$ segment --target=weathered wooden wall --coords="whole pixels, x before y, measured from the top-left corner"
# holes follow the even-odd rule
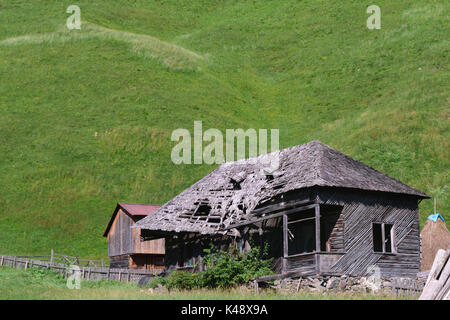
[[[133,254],[129,256],[129,268],[135,269],[158,270],[163,270],[165,269],[164,262],[164,255],[150,254]]]
[[[333,274],[344,274],[358,276],[370,274],[377,268],[380,272],[380,276],[389,277],[415,277],[420,267],[420,242],[418,212],[418,198],[410,196],[350,189],[316,187],[311,189],[291,193],[258,207],[259,212],[263,212],[270,215],[272,211],[264,209],[270,207],[273,212],[284,212],[278,208],[289,203],[301,201],[306,204],[308,200],[320,204],[321,228],[321,251],[314,260],[314,255],[302,255],[288,258],[286,262],[286,271],[290,272],[295,271],[310,273],[315,266],[317,271]],[[382,222],[394,225],[394,235],[395,253],[382,253],[374,252],[372,226],[373,222]],[[264,233],[264,241],[269,243],[271,247],[280,247],[277,240],[275,228],[281,228],[280,217],[263,222],[262,226],[270,227]],[[281,273],[282,254],[273,254],[274,250],[271,250],[271,255],[274,259],[274,270]],[[305,210],[300,214],[306,214]]]
[[[119,210],[108,234],[108,254],[110,257],[114,256],[118,256],[131,253],[133,252],[133,241],[131,227],[133,223],[132,219],[121,210]]]
[[[132,230],[131,228],[133,243],[133,248],[132,252],[135,254],[149,254],[147,253],[156,254],[165,254],[165,239],[163,238],[154,240],[150,240],[142,241],[141,238],[141,229],[133,228]]]
[[[113,268],[128,268],[129,266],[129,256],[128,254],[124,254],[124,255],[111,256],[110,259],[110,267]]]
[[[135,229],[130,227],[136,222],[121,210],[119,210],[108,234],[108,253],[110,257],[134,254],[165,254],[165,249],[164,238],[153,240],[141,241],[141,229]]]
[[[286,265],[286,271],[288,272],[295,271],[300,273],[303,275],[307,275],[316,273],[316,263],[315,254],[313,253],[308,253],[310,254],[305,254],[294,256],[287,258]]]
[[[345,253],[332,267],[332,271],[338,273],[359,276],[365,275],[371,272],[370,268],[378,267],[382,277],[415,277],[420,270],[420,242],[418,208],[417,198],[376,192],[368,192],[356,190],[350,192],[344,189],[322,188],[316,194],[319,203],[327,205],[338,205],[342,206],[344,248]],[[394,224],[395,253],[374,253],[373,248],[372,222],[382,222]]]

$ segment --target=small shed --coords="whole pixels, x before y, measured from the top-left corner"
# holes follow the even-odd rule
[[[145,204],[118,203],[105,230],[103,236],[108,238],[108,252],[111,268],[134,268],[152,270],[164,269],[165,240],[162,238],[158,239],[146,240],[142,239],[141,229],[137,228],[131,228],[135,223],[153,213],[160,207],[159,205]]]

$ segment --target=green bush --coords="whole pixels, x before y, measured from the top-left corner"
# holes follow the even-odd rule
[[[235,251],[229,252],[221,250],[216,250],[213,246],[209,249],[205,249],[207,255],[202,258],[202,263],[206,264],[206,270],[202,272],[194,273],[176,270],[166,277],[155,277],[149,280],[146,286],[150,288],[155,288],[159,285],[163,285],[169,289],[178,289],[187,290],[199,288],[228,288],[245,283],[257,277],[264,275],[272,274],[271,265],[272,259],[267,259],[267,247],[265,248],[263,257],[260,258],[259,250],[255,248],[245,253],[238,253]]]
[[[273,272],[271,268],[272,259],[267,259],[267,246],[264,251],[263,257],[260,257],[259,249],[254,248],[247,252],[242,254],[237,252],[215,251],[214,248],[206,250],[208,254],[203,258],[203,261],[206,265],[206,270],[198,274],[200,281],[202,287],[213,288],[227,288],[235,286],[239,284],[245,283],[257,277],[264,275],[272,274]]]
[[[156,277],[152,277],[147,283],[146,286],[149,288],[153,288],[153,289],[158,287],[158,285],[168,286],[167,285],[168,277],[154,276]]]
[[[188,290],[201,287],[202,286],[201,282],[201,278],[199,273],[193,273],[182,271],[175,270],[175,271],[171,273],[167,279],[166,283],[166,287],[169,289],[177,288],[178,289]]]

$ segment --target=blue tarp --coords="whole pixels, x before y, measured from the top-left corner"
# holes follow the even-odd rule
[[[433,222],[437,222],[438,217],[439,218],[443,221],[444,221],[444,218],[438,213],[430,215],[426,218],[432,220]]]

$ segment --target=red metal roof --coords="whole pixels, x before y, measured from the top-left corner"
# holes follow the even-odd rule
[[[117,203],[117,205],[105,230],[103,236],[106,237],[120,208],[121,209],[128,215],[131,216],[146,216],[158,209],[161,205],[147,204],[125,203]]]
[[[123,203],[119,203],[117,204],[129,214],[134,216],[135,215],[147,215],[151,213],[160,207],[160,205],[146,204],[141,204]]]

